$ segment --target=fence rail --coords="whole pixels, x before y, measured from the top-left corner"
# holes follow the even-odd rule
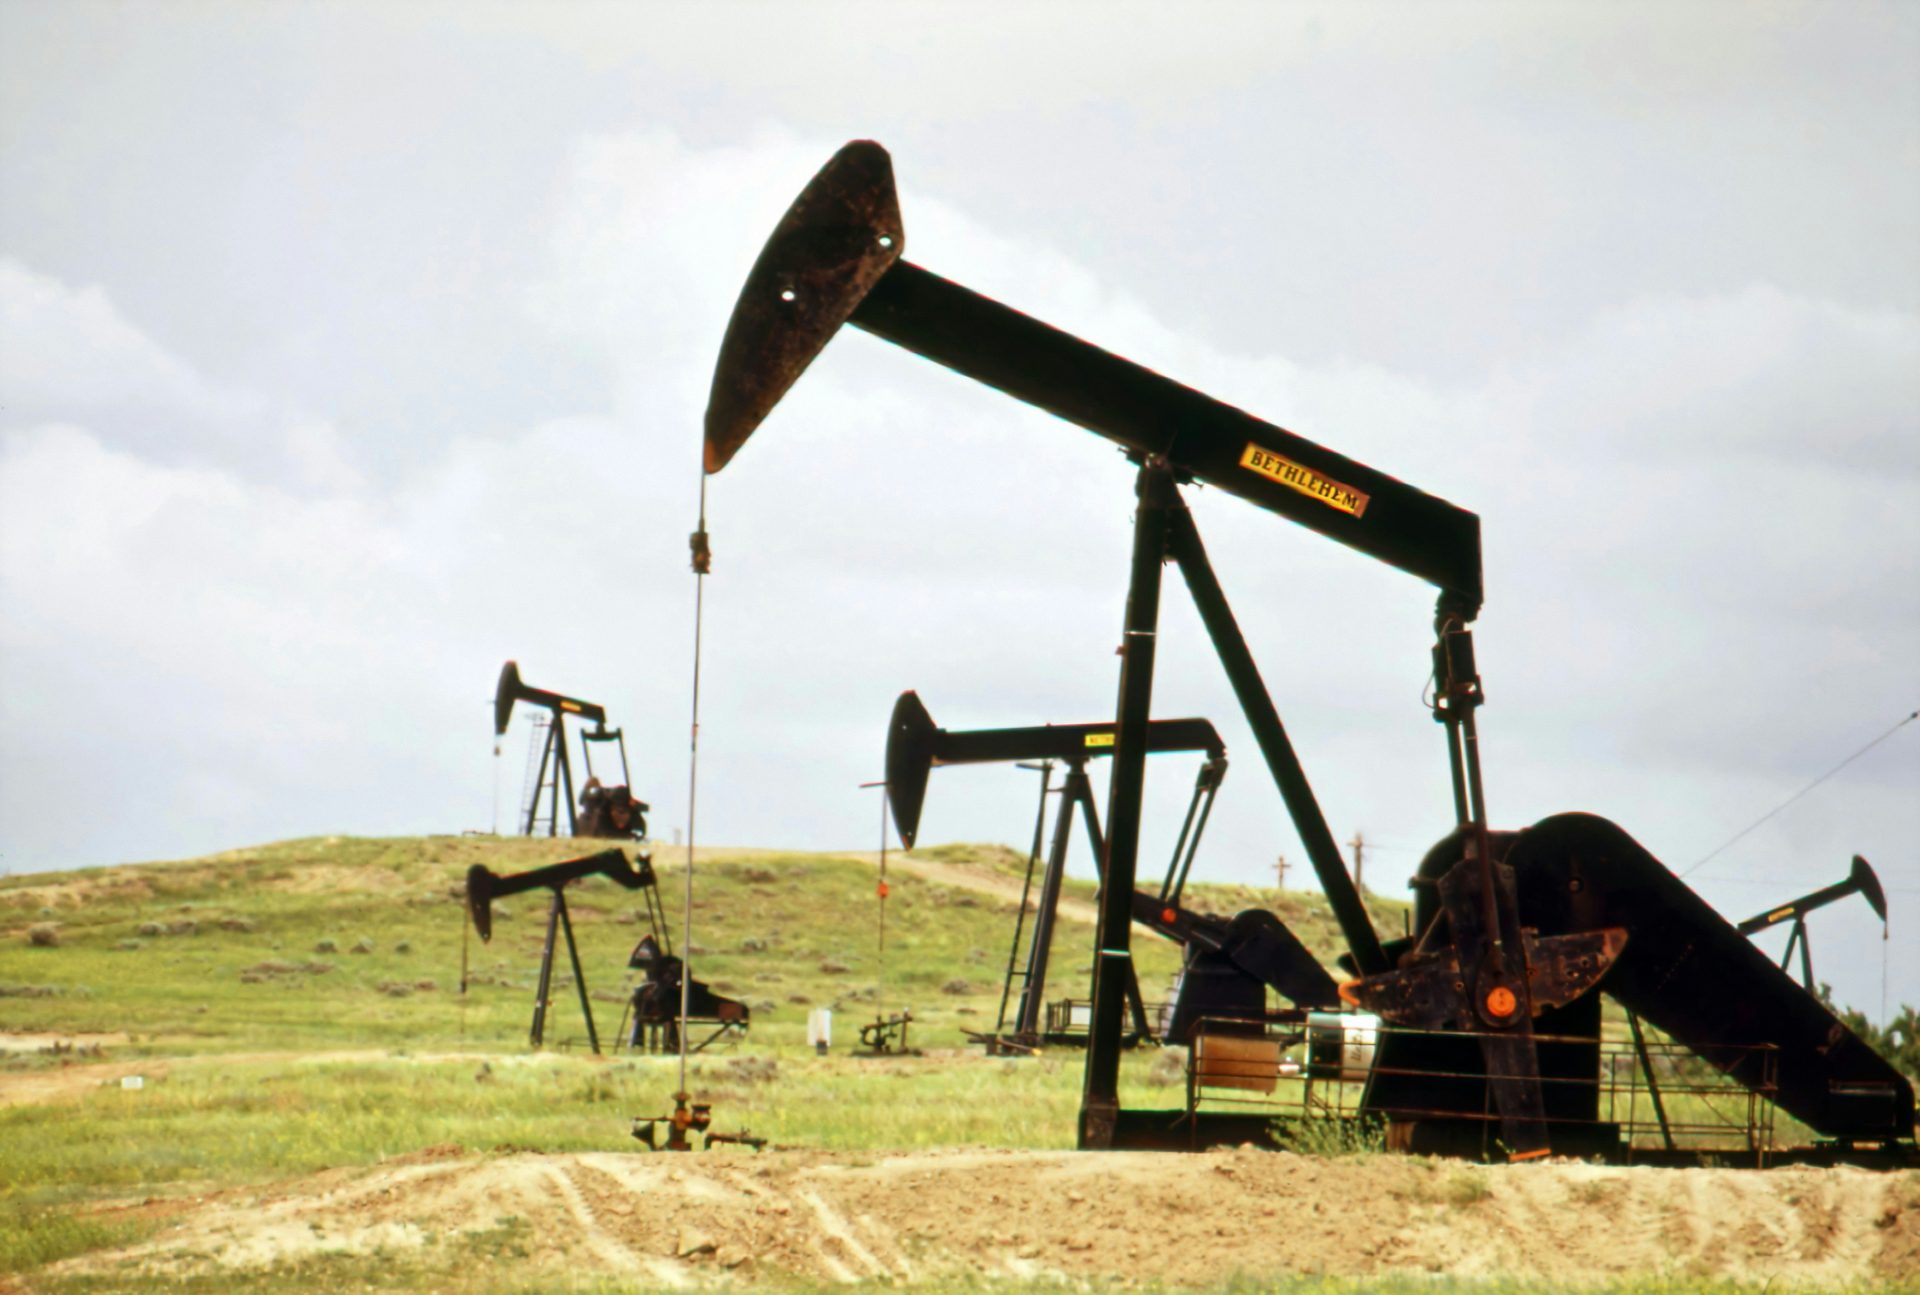
[[[1287,1121],[1379,1119],[1395,1125],[1437,1120],[1479,1124],[1491,1137],[1499,1120],[1477,1042],[1483,1035],[1464,1031],[1423,1031],[1390,1026],[1363,1014],[1286,1012],[1262,1022],[1208,1019],[1196,1024],[1186,1067],[1186,1110],[1268,1114]],[[1774,1094],[1777,1090],[1777,1049],[1773,1044],[1716,1047],[1707,1059],[1678,1044],[1638,1036],[1628,1039],[1534,1035],[1544,1054],[1561,1047],[1563,1056],[1592,1057],[1592,1071],[1540,1075],[1551,1124],[1576,1139],[1583,1128],[1589,1141],[1608,1143],[1629,1159],[1636,1153],[1736,1151],[1763,1161],[1776,1148]],[[1423,1053],[1420,1065],[1394,1064],[1387,1058],[1410,1051]],[[1425,1105],[1437,1091],[1452,1093],[1455,1102]],[[1451,1067],[1432,1063],[1449,1052],[1461,1060]],[[1461,1093],[1477,1094],[1478,1106],[1458,1100]]]

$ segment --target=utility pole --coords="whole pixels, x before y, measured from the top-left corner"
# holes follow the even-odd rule
[[[1353,852],[1354,882],[1356,891],[1364,893],[1363,870],[1365,841],[1362,833],[1358,829],[1349,844]]]
[[[1283,854],[1276,857],[1276,867],[1277,889],[1284,894],[1286,888],[1285,878],[1288,867],[1288,862]]]

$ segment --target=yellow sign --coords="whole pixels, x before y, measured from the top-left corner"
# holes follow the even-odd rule
[[[1103,733],[1087,733],[1084,738],[1084,747],[1089,749],[1098,748],[1112,748],[1115,743],[1115,734],[1111,732]]]
[[[1287,487],[1356,518],[1362,517],[1370,501],[1370,496],[1266,449],[1249,441],[1240,459],[1240,465]]]
[[[578,703],[568,700],[562,700],[560,703],[561,709],[571,713],[580,713],[582,708]]]

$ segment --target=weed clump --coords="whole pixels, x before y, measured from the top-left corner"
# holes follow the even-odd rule
[[[401,998],[410,996],[416,991],[411,983],[395,981],[381,981],[377,987],[379,992],[391,997]]]
[[[168,922],[165,929],[167,935],[196,935],[199,930],[199,925],[196,919],[190,918],[184,918]]]
[[[147,921],[139,924],[136,931],[141,937],[156,938],[161,936],[166,932],[159,922]]]
[[[853,969],[848,965],[834,959],[825,959],[819,965],[819,969],[822,974],[835,975],[848,974]]]
[[[350,952],[359,955],[373,954],[375,947],[373,941],[369,938],[363,937],[352,946]]]
[[[1157,1086],[1168,1086],[1184,1082],[1187,1070],[1188,1056],[1185,1047],[1164,1047],[1155,1057],[1147,1073],[1148,1082]]]
[[[331,939],[322,939],[314,945],[313,953],[318,954],[336,954],[339,952],[337,942]]]
[[[1386,1149],[1385,1126],[1376,1120],[1332,1117],[1275,1120],[1274,1131],[1276,1140],[1284,1148],[1301,1154],[1331,1157],[1383,1153]]]
[[[47,948],[58,947],[61,942],[60,930],[56,923],[36,923],[28,929],[28,939],[31,946]]]
[[[401,940],[394,947],[394,953],[402,955],[412,953],[413,947],[409,940]]]
[[[769,947],[769,941],[763,937],[751,936],[741,940],[740,951],[744,953],[765,952]]]
[[[748,1085],[773,1082],[778,1076],[778,1064],[776,1058],[759,1056],[741,1056],[728,1059],[723,1076],[729,1081]]]
[[[304,975],[325,975],[333,970],[332,964],[315,962],[298,963],[270,960],[255,965],[242,971],[239,977],[242,983],[260,983],[278,978],[287,978]]]
[[[114,947],[121,951],[136,951],[144,947],[144,941],[134,938],[128,938],[118,941]]]
[[[252,933],[256,928],[256,923],[250,918],[243,916],[229,916],[219,919],[218,924],[220,930],[243,933]]]
[[[962,978],[954,978],[946,981],[941,988],[941,993],[953,996],[965,996],[975,991],[971,982]]]

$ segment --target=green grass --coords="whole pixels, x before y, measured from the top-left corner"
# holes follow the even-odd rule
[[[58,1259],[136,1240],[155,1224],[101,1203],[180,1195],[351,1166],[452,1143],[472,1152],[601,1150],[626,1146],[629,1117],[665,1113],[678,1078],[672,1058],[590,1057],[561,957],[548,1038],[564,1050],[531,1056],[526,1039],[546,906],[531,894],[499,902],[490,946],[469,937],[458,891],[471,863],[507,874],[585,852],[569,840],[441,838],[299,840],[182,862],[0,878],[0,1031],[126,1035],[105,1045],[105,1059],[146,1074],[146,1087],[94,1086],[72,1100],[0,1109],[0,1273],[31,1274],[34,1290],[125,1290],[128,1277],[45,1274]],[[963,1029],[991,1027],[1015,911],[1011,901],[893,873],[885,956],[875,947],[874,869],[836,854],[745,854],[701,862],[694,915],[695,974],[754,1007],[753,1032],[739,1048],[694,1059],[690,1088],[713,1104],[717,1128],[750,1130],[777,1143],[841,1151],[963,1146],[1064,1148],[1072,1144],[1084,1063],[1074,1050],[1007,1062],[964,1049]],[[457,1264],[431,1249],[400,1255],[322,1255],[247,1275],[248,1290],[594,1291],[632,1288],[610,1280],[528,1275],[522,1238],[510,1223],[483,1235]],[[634,895],[594,880],[568,894],[603,1040],[612,1037],[629,981],[625,958],[643,930]],[[1324,956],[1342,946],[1319,896],[1194,885],[1187,902],[1210,913],[1269,906]],[[1226,1287],[1238,1291],[1536,1291],[1549,1285],[1258,1277]],[[939,1055],[874,1061],[846,1056],[861,1021],[909,1006],[915,1014],[914,1043]],[[1184,1099],[1179,1068],[1148,1051],[1124,1059],[1121,1100],[1129,1106],[1174,1107]],[[1086,996],[1092,932],[1071,921],[1062,925],[1047,997]],[[1148,998],[1161,998],[1179,957],[1173,945],[1136,931],[1137,966]],[[1016,877],[1025,858],[998,846],[945,846],[921,857]],[[836,1055],[818,1058],[804,1044],[804,1017],[813,1006],[836,1008]],[[43,1076],[102,1057],[0,1053],[0,1068]],[[1320,1153],[1370,1152],[1376,1144],[1333,1125],[1303,1130]],[[661,851],[662,888],[678,944],[682,871]],[[1752,1288],[1692,1280],[1626,1287],[1698,1295]],[[1367,897],[1382,932],[1399,933],[1404,905]],[[233,1289],[231,1275],[167,1277],[171,1289]],[[1466,1209],[1471,1188],[1447,1181],[1433,1191]],[[1022,1285],[997,1281],[929,1289],[1014,1291]],[[1091,885],[1071,881],[1069,896],[1091,899]]]
[[[458,895],[468,865],[479,862],[504,875],[582,852],[570,841],[445,837],[389,840],[330,838],[289,842],[184,862],[0,878],[0,1030],[132,1033],[118,1055],[271,1049],[518,1047],[525,1041],[546,907],[534,894],[497,902],[493,943],[469,937]],[[753,1004],[755,1043],[780,1046],[801,1042],[810,1006],[838,1007],[842,1030],[876,1011],[912,1007],[922,1039],[958,1045],[961,1027],[987,1028],[997,1008],[1015,903],[897,873],[890,880],[887,949],[877,950],[873,868],[834,855],[767,855],[700,864],[694,913],[695,973],[720,991]],[[644,928],[635,922],[635,897],[602,880],[569,891],[570,910],[604,1033],[619,1020],[627,954]],[[1086,996],[1091,967],[1089,927],[1064,922],[1055,950],[1047,997]],[[1315,949],[1338,949],[1323,901],[1290,893],[1275,906]],[[1136,932],[1136,961],[1147,997],[1161,998],[1179,962],[1175,945]],[[1194,886],[1188,894],[1195,908],[1231,912],[1264,900],[1244,888]],[[929,856],[1003,870],[1011,853],[999,847],[942,847]],[[568,994],[555,998],[549,1038],[585,1040],[577,1004]],[[682,868],[662,854],[660,876],[677,941]],[[27,932],[47,923],[58,928],[58,946],[34,946]],[[1380,900],[1383,926],[1397,925],[1396,909]],[[471,980],[460,995],[463,943]],[[1091,886],[1074,881],[1068,893],[1089,898]]]
[[[546,917],[542,893],[499,901],[491,945],[470,936],[459,894],[471,863],[505,875],[585,852],[575,841],[453,837],[385,840],[335,837],[280,843],[188,861],[0,878],[0,1031],[117,1035],[95,1055],[0,1054],[0,1069],[46,1073],[104,1059],[146,1074],[145,1087],[95,1086],[76,1100],[0,1109],[0,1272],[21,1272],[138,1235],[144,1224],[99,1218],[86,1207],[103,1199],[176,1194],[360,1164],[437,1145],[565,1151],[625,1146],[630,1116],[665,1113],[677,1078],[670,1058],[591,1058],[562,955],[547,1039],[563,1051],[528,1056],[526,1038]],[[695,974],[754,1007],[751,1039],[736,1050],[695,1059],[690,1087],[714,1105],[718,1126],[818,1149],[1071,1146],[1079,1098],[1081,1053],[999,1062],[965,1051],[962,1029],[992,1026],[1016,906],[1010,901],[897,873],[891,879],[886,952],[877,949],[873,867],[841,856],[752,853],[700,862],[694,915]],[[569,904],[602,1038],[611,1044],[631,979],[625,957],[645,929],[633,894],[596,880],[569,891]],[[861,1020],[911,1007],[914,1044],[945,1056],[877,1061],[846,1056]],[[1068,921],[1059,933],[1047,996],[1086,997],[1092,932]],[[1182,1099],[1171,1072],[1146,1053],[1125,1060],[1122,1097],[1132,1105],[1171,1106]],[[297,1264],[265,1275],[265,1290],[363,1286],[359,1259]],[[1136,934],[1137,963],[1149,998],[1160,998],[1179,961],[1172,944]],[[1017,874],[1025,859],[997,846],[947,846],[926,854],[968,868]],[[805,1015],[815,1005],[836,1009],[837,1055],[817,1058],[804,1044]],[[1228,913],[1258,900],[1254,893],[1194,886],[1193,906]],[[677,944],[683,871],[663,850],[659,870]],[[1325,909],[1296,894],[1281,906],[1304,930],[1330,934]],[[391,1284],[409,1288],[405,1261]]]

